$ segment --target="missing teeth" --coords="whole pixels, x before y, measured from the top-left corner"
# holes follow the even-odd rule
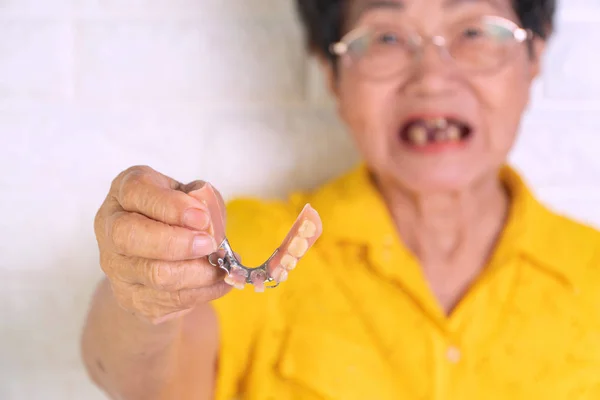
[[[435,141],[439,142],[444,141],[449,138],[449,135],[447,134],[447,130],[438,128],[435,132],[434,139],[435,137]]]
[[[406,141],[414,145],[423,146],[429,143],[456,142],[467,137],[471,129],[465,124],[455,120],[444,118],[434,118],[436,119],[416,120],[406,125],[402,132],[402,138]]]

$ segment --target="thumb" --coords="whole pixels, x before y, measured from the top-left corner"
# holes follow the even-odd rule
[[[226,210],[225,203],[221,195],[210,183],[202,181],[195,181],[181,187],[183,191],[195,199],[201,202],[207,206],[209,211],[211,222],[209,231],[219,246],[225,238],[225,232]]]

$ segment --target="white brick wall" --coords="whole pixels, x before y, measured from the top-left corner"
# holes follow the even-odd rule
[[[79,362],[78,337],[91,290],[100,276],[91,222],[113,176],[131,164],[145,163],[184,181],[201,177],[215,182],[228,197],[237,193],[278,195],[294,187],[308,187],[343,170],[356,158],[333,111],[314,64],[305,60],[291,0],[4,0],[0,4],[0,208],[4,213],[0,227],[0,400],[102,399],[98,391],[89,384]],[[600,79],[597,43],[600,38],[600,0],[562,0],[559,29],[548,56],[546,72],[536,87],[532,108],[524,122],[522,137],[513,157],[542,198],[559,209],[600,226]],[[214,167],[226,154],[237,158],[228,165]]]

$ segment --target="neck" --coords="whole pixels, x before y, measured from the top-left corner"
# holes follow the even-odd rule
[[[425,267],[432,267],[458,265],[470,265],[486,262],[478,258],[485,258],[493,247],[505,221],[509,202],[507,193],[496,174],[490,174],[469,187],[458,191],[450,191],[422,194],[412,193],[390,182],[380,181],[380,189],[388,206],[400,236],[407,247],[412,251]]]

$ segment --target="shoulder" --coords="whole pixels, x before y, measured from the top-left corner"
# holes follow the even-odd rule
[[[538,240],[540,257],[544,258],[547,264],[553,265],[561,271],[569,279],[576,290],[593,294],[594,301],[600,303],[600,230],[590,224],[578,220],[572,217],[551,210],[546,208],[539,229],[540,234]]]
[[[508,167],[502,170],[501,178],[513,193],[512,226],[518,226],[520,245],[525,251],[531,261],[566,278],[576,285],[583,281],[591,279],[600,284],[600,231],[589,223],[585,223],[563,213],[542,202],[530,189],[523,179],[514,169]]]
[[[553,215],[552,222],[553,229],[556,229],[555,234],[565,241],[573,243],[585,248],[597,248],[600,243],[600,230],[592,225],[560,213],[549,211]]]
[[[557,251],[557,257],[566,257],[577,264],[584,265],[598,260],[597,258],[600,253],[600,230],[590,224],[578,220],[567,215],[547,209],[546,208],[543,227],[543,235],[548,251],[552,250],[551,253]]]

